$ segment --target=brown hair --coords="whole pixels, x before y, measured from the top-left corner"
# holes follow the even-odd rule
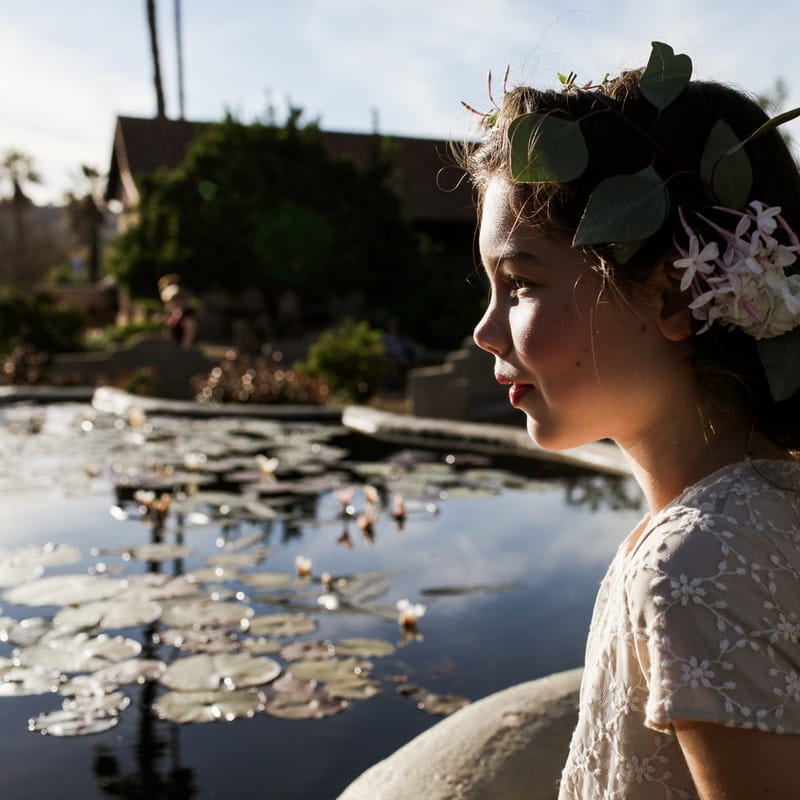
[[[587,249],[591,261],[607,278],[611,286],[632,295],[658,264],[676,259],[676,237],[683,235],[677,211],[715,213],[709,208],[717,203],[699,176],[699,166],[705,142],[714,124],[723,118],[742,141],[768,118],[758,104],[737,90],[715,82],[691,81],[676,100],[660,113],[639,91],[640,70],[628,72],[599,88],[588,90],[543,91],[521,86],[507,93],[486,141],[461,148],[458,158],[477,190],[479,214],[484,191],[490,179],[499,175],[511,180],[508,126],[515,117],[533,111],[579,120],[589,153],[589,165],[579,177],[567,183],[514,183],[512,202],[523,220],[551,235],[571,242],[593,189],[603,180],[614,175],[636,173],[650,164],[668,185],[671,207],[665,221],[626,264],[616,264],[607,245]],[[752,408],[756,427],[779,446],[800,450],[800,392],[780,403],[773,402],[753,338],[736,329],[713,325],[708,331],[693,338],[693,362],[702,386],[713,395],[744,396]],[[754,174],[749,200],[757,199],[769,206],[781,206],[783,216],[793,229],[800,232],[800,175],[783,138],[775,129],[747,144],[746,152]]]

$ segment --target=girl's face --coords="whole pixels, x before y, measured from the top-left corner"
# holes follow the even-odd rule
[[[509,385],[509,401],[526,414],[529,434],[542,448],[563,449],[609,437],[623,445],[634,442],[668,413],[670,393],[675,384],[670,382],[669,364],[677,365],[672,344],[659,331],[657,293],[651,291],[647,299],[625,302],[603,290],[602,277],[587,264],[582,253],[517,221],[508,201],[510,185],[501,177],[490,180],[484,199],[480,236],[480,255],[491,285],[490,305],[473,333],[476,343],[495,357],[495,376],[500,383]]]

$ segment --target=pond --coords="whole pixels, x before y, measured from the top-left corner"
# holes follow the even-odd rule
[[[129,411],[122,417],[70,403],[39,406],[22,404],[0,408],[0,721],[4,796],[29,798],[264,798],[280,800],[333,799],[355,776],[464,703],[526,680],[580,665],[595,590],[618,543],[640,516],[641,495],[631,480],[536,461],[383,445],[334,425],[223,418],[194,419]],[[400,623],[401,602],[419,617]]]

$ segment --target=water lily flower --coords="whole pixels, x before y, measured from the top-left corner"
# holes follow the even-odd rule
[[[380,501],[378,490],[374,486],[370,485],[365,485],[363,488],[364,495],[367,502],[371,505],[377,505]]]
[[[275,479],[275,473],[281,461],[277,458],[269,458],[262,454],[259,454],[255,456],[259,471],[262,477],[273,480]]]
[[[298,576],[302,578],[307,577],[310,575],[312,567],[312,560],[302,555],[298,555],[295,559],[295,569]]]
[[[422,604],[412,604],[406,597],[396,602],[396,607],[398,611],[398,622],[401,627],[406,628],[410,628],[416,625],[418,619],[424,615],[426,611],[426,607]]]

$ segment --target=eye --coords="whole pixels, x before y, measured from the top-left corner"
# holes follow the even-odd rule
[[[516,276],[508,276],[507,281],[506,281],[509,288],[509,294],[511,298],[517,298],[520,294],[520,293],[535,287],[535,283],[530,280]]]

